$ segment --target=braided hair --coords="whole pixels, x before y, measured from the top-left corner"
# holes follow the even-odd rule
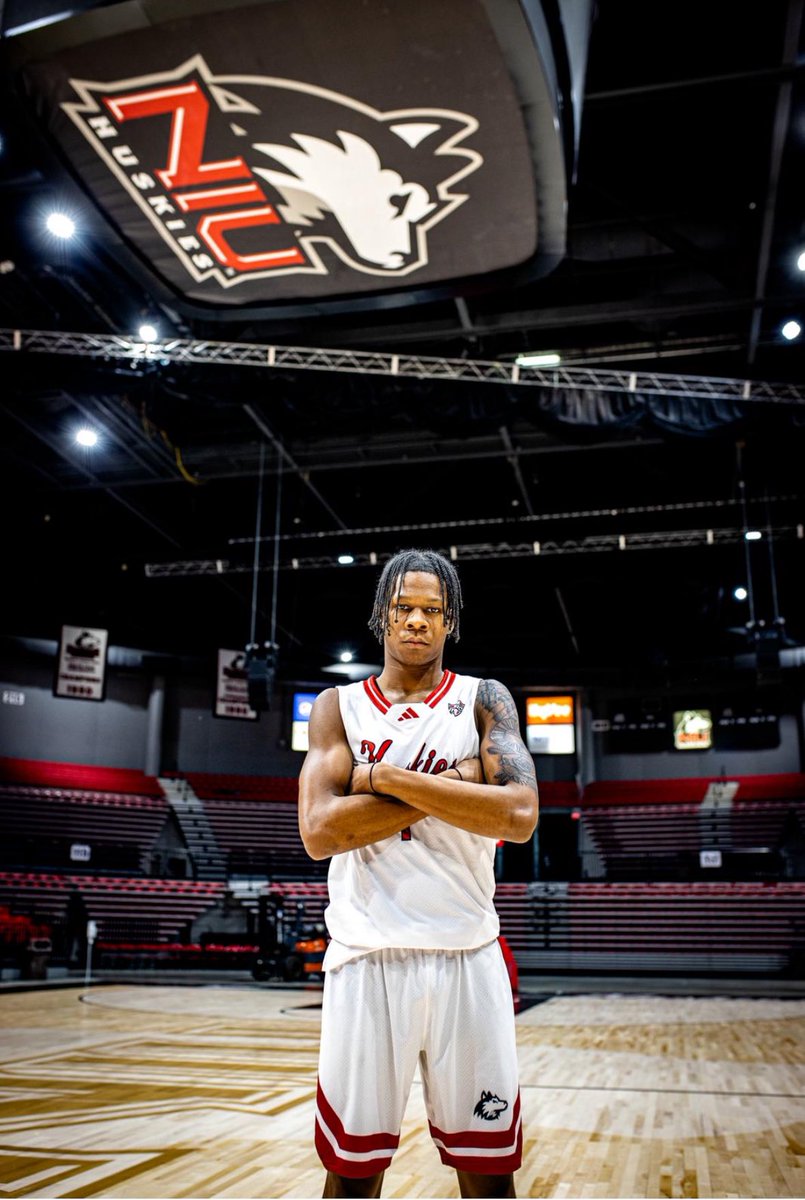
[[[395,601],[395,590],[399,596],[399,587],[408,572],[425,572],[436,576],[439,581],[443,607],[444,623],[451,628],[448,637],[459,640],[459,615],[463,602],[460,582],[455,568],[451,562],[438,552],[430,550],[408,549],[397,553],[386,563],[378,582],[369,627],[381,643],[387,631],[390,607]]]

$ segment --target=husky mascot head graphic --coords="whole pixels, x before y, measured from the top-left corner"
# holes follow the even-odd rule
[[[488,1091],[482,1091],[481,1097],[474,1109],[474,1115],[479,1117],[487,1121],[498,1120],[500,1116],[508,1107],[508,1102],[501,1099],[493,1093]]]
[[[199,54],[174,70],[105,83],[70,80],[79,99],[61,106],[197,278],[212,278],[228,288],[242,278],[294,273],[328,274],[329,252],[355,271],[391,278],[408,275],[427,264],[429,232],[469,197],[459,183],[482,165],[481,153],[463,144],[479,127],[473,116],[450,109],[411,108],[382,112],[359,100],[304,82],[268,76],[215,76]],[[282,246],[282,253],[247,253],[236,245],[238,237],[254,239],[262,222],[261,236]]]

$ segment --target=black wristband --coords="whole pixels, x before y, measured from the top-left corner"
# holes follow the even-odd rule
[[[464,781],[460,771],[458,767],[454,767],[453,769],[457,772],[459,778],[462,782]]]

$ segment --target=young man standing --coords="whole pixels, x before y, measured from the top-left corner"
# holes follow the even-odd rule
[[[299,824],[306,849],[315,860],[331,857],[327,922],[332,939],[326,957],[315,1144],[327,1172],[324,1196],[379,1196],[384,1173],[395,1150],[414,1071],[419,1061],[431,1134],[443,1161],[456,1169],[462,1197],[514,1196],[513,1175],[521,1161],[522,1135],[512,998],[498,939],[499,924],[493,903],[496,840],[528,841],[537,823],[538,797],[533,761],[522,741],[514,701],[500,682],[456,675],[441,664],[446,639],[458,639],[462,590],[453,564],[433,551],[409,550],[392,557],[380,577],[370,626],[385,648],[381,676],[323,692],[315,702],[310,723],[310,748],[300,775]]]

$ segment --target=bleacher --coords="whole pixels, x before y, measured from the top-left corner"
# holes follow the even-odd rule
[[[124,793],[134,795],[162,797],[162,792],[156,777],[147,775],[142,770],[24,759],[9,757],[0,757],[0,783],[25,784],[39,787],[96,792]]]
[[[780,844],[805,828],[805,775],[734,777],[729,788],[709,788],[725,781],[701,779],[594,782],[580,794],[575,782],[545,782],[540,787],[543,812],[578,810],[606,875],[599,881],[498,883],[496,898],[502,931],[523,970],[762,972],[803,970],[805,959],[805,873],[784,879]],[[2,863],[15,869],[0,870],[0,901],[12,923],[21,916],[64,930],[70,895],[98,925],[98,951],[107,964],[163,962],[211,965],[210,947],[189,945],[191,921],[223,896],[227,882],[153,878],[104,867],[99,851],[105,843],[140,854],[154,840],[170,809],[157,781],[135,771],[0,759],[0,812],[5,836]],[[269,896],[281,901],[286,925],[321,923],[326,902],[325,863],[314,863],[305,853],[298,830],[297,779],[202,773],[187,776],[228,859],[230,878],[250,876],[254,887],[265,876]],[[46,861],[48,845],[84,842],[93,847],[92,860],[79,870]],[[39,860],[36,870],[8,860],[9,850],[28,837]],[[710,876],[698,869],[700,850],[720,848],[726,866]],[[254,946],[218,947],[220,963],[232,964],[238,951],[245,966]],[[754,877],[736,873],[736,863],[753,864]]]
[[[805,882],[637,883],[534,883],[528,885],[528,900],[531,910],[531,931],[523,941],[511,943],[521,969],[569,971],[731,973],[801,972],[805,963]]]
[[[325,876],[329,862],[314,862],[307,854],[302,843],[298,825],[298,783],[296,778],[187,773],[185,777],[201,801],[218,843],[226,854],[229,876],[267,876],[273,879],[300,879]]]
[[[700,874],[700,851],[719,850],[726,876],[738,880],[780,878],[784,872],[783,845],[785,831],[798,823],[805,829],[805,774],[784,775],[735,777],[730,781],[697,779],[592,782],[585,788],[582,799],[582,820],[604,864],[605,876],[612,881],[693,879]]]
[[[81,896],[88,918],[97,922],[99,943],[178,942],[193,920],[222,897],[227,885],[221,882],[138,878],[126,876],[45,873],[36,871],[0,871],[0,901],[14,912],[64,924],[71,894]]]
[[[86,865],[94,870],[141,872],[146,867],[149,851],[164,825],[169,809],[156,779],[139,771],[4,758],[0,760],[0,821],[4,833],[0,848],[0,864],[8,868],[32,867],[77,870],[72,846],[89,847]]]

